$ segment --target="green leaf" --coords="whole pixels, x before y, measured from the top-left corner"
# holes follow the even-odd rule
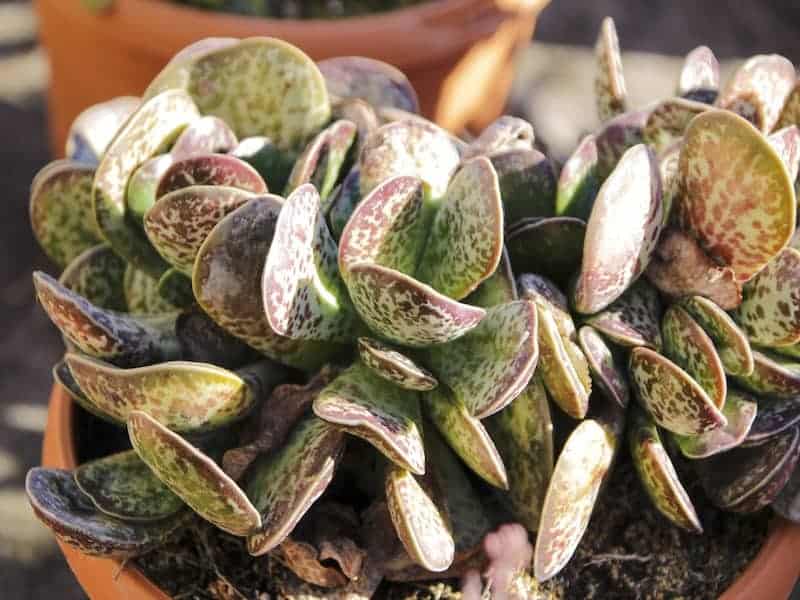
[[[177,138],[170,151],[176,161],[193,155],[213,153],[228,153],[238,145],[238,139],[226,122],[216,116],[203,116],[190,124]]]
[[[147,160],[133,172],[129,179],[125,194],[127,214],[138,223],[142,223],[145,215],[156,202],[157,189],[161,179],[168,169],[172,166],[174,159],[171,154],[161,154]]]
[[[600,121],[605,121],[626,111],[627,95],[618,38],[614,22],[611,17],[606,17],[602,22],[600,31],[595,48],[597,67],[594,85],[597,113]]]
[[[640,280],[635,283],[618,299],[603,311],[586,319],[586,323],[591,325],[614,343],[626,347],[646,346],[658,350],[662,345],[662,338],[659,325],[661,313],[661,307],[657,291],[645,281]]]
[[[493,274],[482,282],[471,294],[464,299],[464,303],[483,308],[487,308],[519,299],[517,289],[507,251],[504,249],[498,266]]]
[[[564,164],[559,175],[555,211],[556,215],[575,217],[586,221],[589,217],[602,182],[598,170],[598,159],[597,148],[594,135],[587,135],[579,143],[571,155]]]
[[[223,186],[257,194],[266,194],[268,190],[266,184],[258,172],[248,163],[232,155],[214,154],[200,154],[187,157],[173,162],[161,177],[158,183],[156,194],[157,199],[175,191],[194,186]]]
[[[722,411],[727,421],[725,426],[694,436],[675,436],[680,450],[687,458],[694,459],[704,458],[727,451],[742,444],[747,437],[759,411],[756,399],[749,395],[735,390],[729,390]]]
[[[361,202],[360,183],[360,172],[356,164],[345,177],[340,185],[332,191],[330,198],[330,205],[327,216],[331,232],[336,240],[340,240],[344,230],[351,217],[357,205]]]
[[[572,217],[553,217],[538,219],[523,219],[507,232],[507,246],[512,265],[516,273],[535,273],[547,277],[564,286],[579,271],[584,249],[584,239],[586,232],[586,222]]]
[[[789,174],[790,181],[795,182],[800,168],[800,129],[794,125],[776,131],[767,137],[769,142],[781,158]]]
[[[534,131],[532,125],[523,119],[508,115],[502,115],[486,126],[480,134],[470,142],[467,148],[462,154],[464,160],[480,156],[490,157],[504,152],[516,150],[532,150],[535,139]]]
[[[756,416],[742,445],[747,446],[760,444],[772,437],[777,435],[791,428],[800,423],[800,406],[795,397],[781,399],[771,398],[759,404]]]
[[[231,152],[232,155],[246,162],[255,168],[271,189],[278,190],[284,189],[296,158],[296,153],[292,151],[285,151],[278,148],[274,142],[265,136],[252,136],[244,138]]]
[[[138,269],[128,262],[123,279],[123,289],[128,310],[131,315],[161,315],[178,311],[178,307],[172,304],[159,293],[159,280],[153,278],[144,271]]]
[[[108,245],[101,244],[85,251],[70,262],[60,276],[59,283],[84,298],[97,307],[120,312],[127,309],[123,286],[126,264],[124,260],[114,253]]]
[[[800,362],[782,356],[760,351],[753,350],[754,369],[750,375],[739,375],[734,378],[744,388],[756,393],[781,398],[789,398],[800,395]]]
[[[386,380],[404,389],[423,391],[431,390],[437,386],[438,382],[428,370],[417,364],[409,357],[392,347],[372,338],[360,337],[358,341],[358,351],[362,362],[376,374]]]
[[[605,395],[615,401],[622,409],[629,404],[630,394],[626,371],[620,364],[611,348],[607,345],[603,337],[593,327],[585,325],[578,332],[578,341],[592,375],[592,380],[601,388]]]
[[[650,112],[643,130],[644,141],[653,148],[658,155],[672,143],[682,137],[690,121],[696,116],[712,108],[704,103],[676,97],[666,99],[657,104]]]

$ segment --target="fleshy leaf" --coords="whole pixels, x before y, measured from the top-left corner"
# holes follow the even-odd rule
[[[727,395],[727,384],[723,365],[710,338],[698,323],[680,305],[672,305],[665,313],[662,323],[662,329],[664,341],[664,354],[688,373],[704,390],[717,408],[722,409]]]
[[[26,494],[36,517],[52,530],[61,541],[89,555],[116,558],[126,558],[144,553],[164,543],[171,534],[185,524],[185,520],[177,518],[160,520],[156,522],[140,523],[119,520],[98,511],[89,498],[77,486],[71,472],[37,467],[28,472],[25,484]]]
[[[600,311],[622,295],[646,268],[657,242],[663,223],[661,182],[655,157],[645,145],[637,145],[626,152],[615,169],[600,189],[587,224],[580,275],[576,284],[574,295],[575,309],[582,313],[591,314]]]
[[[800,423],[800,405],[795,397],[781,399],[771,398],[760,403],[756,416],[742,445],[758,445]]]
[[[613,18],[607,17],[602,22],[599,36],[595,48],[597,67],[594,86],[598,116],[601,122],[609,119],[626,111],[627,95],[618,38]]]
[[[260,530],[250,535],[247,541],[248,552],[255,556],[263,555],[277,546],[290,534],[302,517],[326,489],[334,476],[334,471],[344,449],[345,437],[343,432],[310,414],[296,425],[283,445],[273,453],[261,455],[251,467],[246,491],[261,514],[263,523]]]
[[[461,154],[465,160],[479,156],[490,156],[511,150],[532,150],[535,139],[534,131],[531,124],[523,119],[504,114],[488,125],[475,139],[471,141],[466,150]]]
[[[680,157],[680,169],[683,180],[683,193],[677,208],[683,228],[696,237],[709,254],[734,270],[739,281],[747,281],[760,271],[790,240],[794,231],[796,204],[794,189],[781,159],[766,139],[748,122],[731,112],[716,110],[697,116],[687,129]],[[749,177],[741,177],[744,171]]]
[[[595,135],[587,135],[579,143],[571,155],[564,164],[559,175],[555,211],[557,215],[574,217],[584,220],[588,220],[602,182],[598,170],[598,156]]]
[[[425,350],[425,363],[441,383],[446,385],[453,391],[455,400],[466,407],[470,414],[481,419],[500,410],[512,401],[525,388],[535,369],[539,354],[537,339],[537,316],[534,304],[526,301],[516,301],[489,308],[484,318],[477,327],[462,337],[447,344],[434,346]]]
[[[494,273],[480,284],[471,294],[464,299],[465,303],[483,308],[487,308],[513,301],[518,299],[518,293],[508,254],[504,248],[499,265]]]
[[[238,139],[226,122],[216,116],[203,116],[190,124],[177,138],[170,151],[175,160],[180,160],[192,155],[214,153],[228,153],[238,145]]]
[[[177,190],[193,186],[226,186],[258,194],[265,194],[268,190],[265,182],[256,170],[246,162],[232,155],[216,154],[201,154],[190,156],[174,162],[165,172],[159,181],[156,193],[157,199]]]
[[[634,419],[629,431],[630,452],[640,480],[651,500],[660,513],[682,529],[702,533],[702,528],[699,518],[688,494],[681,483],[670,458],[661,442],[659,434],[654,422],[640,408],[634,411]]]
[[[132,173],[126,189],[126,205],[128,213],[132,219],[140,223],[143,221],[145,215],[155,203],[158,186],[161,179],[174,162],[172,154],[161,154],[147,160]]]
[[[643,131],[643,135],[645,142],[653,147],[655,151],[659,154],[678,138],[682,137],[690,121],[696,116],[710,109],[707,103],[697,102],[683,98],[670,98],[660,102],[651,110]]]
[[[639,401],[658,424],[672,432],[684,435],[697,435],[726,425],[726,419],[701,387],[680,367],[649,348],[637,347],[631,351],[629,366],[632,386]]]
[[[421,391],[431,390],[437,386],[438,382],[428,370],[417,364],[410,358],[392,347],[372,338],[362,337],[358,339],[358,348],[360,357],[363,363],[379,376],[405,389]]]
[[[681,194],[681,181],[679,165],[680,151],[682,144],[683,138],[679,138],[663,150],[659,156],[659,170],[662,182],[662,186],[663,222],[665,227],[670,223],[673,208],[676,204]]]
[[[729,450],[742,444],[746,438],[757,416],[758,406],[754,397],[732,389],[728,391],[722,411],[727,421],[725,426],[694,436],[675,436],[680,450],[687,458],[694,459],[705,458]]]
[[[680,73],[677,89],[677,94],[688,99],[709,104],[714,102],[718,94],[720,82],[719,63],[712,51],[707,46],[699,46],[690,52],[686,57]]]
[[[508,480],[505,467],[496,447],[480,420],[472,416],[464,405],[455,399],[450,391],[442,386],[424,395],[427,414],[442,436],[465,464],[489,484],[502,489],[508,489]]]
[[[140,99],[132,96],[120,96],[91,106],[82,111],[75,119],[71,125],[67,137],[65,152],[67,159],[96,166],[100,161],[115,133],[130,115],[140,105]]]
[[[507,247],[514,270],[518,273],[537,273],[565,285],[580,268],[584,249],[584,239],[586,232],[586,223],[578,218],[568,217],[554,217],[539,219],[523,219],[507,232]]]
[[[246,162],[254,167],[271,189],[278,190],[283,190],[287,182],[296,157],[295,153],[281,150],[269,138],[262,136],[253,136],[242,139],[238,145],[231,151],[232,155]]]
[[[661,348],[662,342],[660,327],[661,306],[657,291],[645,281],[639,280],[634,284],[617,300],[605,310],[589,318],[585,321],[616,344],[627,347],[646,346],[657,350]]]
[[[595,420],[589,418],[579,423],[569,436],[558,458],[550,480],[541,513],[534,556],[534,574],[539,581],[547,580],[559,572],[568,562],[578,545],[589,522],[601,486],[611,465],[618,441],[612,433]]]
[[[344,230],[356,207],[362,199],[360,191],[360,173],[356,164],[345,177],[340,186],[332,192],[330,205],[327,216],[331,231],[335,239],[340,240]]]
[[[228,369],[242,367],[252,354],[252,350],[245,344],[225,331],[198,307],[182,312],[178,317],[175,324],[175,332],[181,346],[181,356],[183,360],[210,363]]]
[[[425,473],[425,462],[419,401],[418,393],[397,387],[377,375],[360,363],[356,363],[340,375],[320,392],[313,404],[314,413],[320,418],[344,428],[350,433],[368,441],[391,460],[402,467],[418,474]]]
[[[60,276],[59,283],[87,300],[97,307],[120,312],[128,309],[123,289],[123,284],[126,267],[124,260],[114,253],[108,245],[102,244],[85,251],[70,262]]]
[[[419,112],[419,105],[415,91],[405,75],[398,69],[384,62],[369,58],[356,56],[342,56],[319,61],[318,66],[324,77],[329,93],[337,98],[359,98],[376,107],[393,107],[413,113]]]
[[[171,304],[159,293],[158,281],[143,271],[128,263],[126,269],[123,280],[123,288],[128,312],[132,315],[159,315],[179,311],[178,307]]]
[[[194,304],[195,300],[193,293],[191,278],[175,268],[170,268],[162,274],[157,283],[156,289],[158,293],[167,303],[182,309],[188,308]]]
[[[540,309],[549,311],[555,320],[559,333],[562,337],[574,340],[576,332],[575,324],[569,311],[567,298],[555,283],[542,276],[524,272],[517,280],[520,299],[532,301]]]
[[[800,522],[800,471],[796,468],[787,482],[771,504],[772,509],[780,516],[795,523]]]
[[[602,389],[606,396],[615,401],[620,407],[625,408],[628,404],[630,397],[630,392],[625,369],[619,363],[612,350],[606,343],[602,336],[593,327],[585,325],[578,332],[578,339],[580,347],[586,359],[592,375],[592,380]]]
[[[754,369],[750,375],[740,375],[735,378],[740,385],[753,392],[779,398],[789,398],[800,395],[800,362],[785,357],[756,350],[751,350],[754,362]]]
[[[779,130],[769,135],[767,139],[781,158],[785,165],[789,174],[790,181],[795,182],[800,168],[800,129],[793,125]]]
[[[46,254],[60,267],[64,267],[86,250],[100,243],[101,237],[94,221],[92,203],[92,187],[94,176],[94,167],[68,160],[59,160],[49,164],[39,171],[32,182],[29,207],[31,224],[35,237]]]
[[[373,106],[361,99],[357,98],[352,98],[348,99],[344,99],[334,103],[332,107],[332,115],[334,119],[341,119],[350,121],[356,125],[357,133],[354,143],[356,153],[360,152],[362,146],[369,134],[380,126],[378,117]]]
[[[614,169],[627,150],[644,142],[643,132],[650,110],[644,109],[627,112],[617,116],[607,122],[595,135],[595,142],[597,150],[598,164],[598,172],[601,179],[605,179]]]
[[[693,296],[683,300],[682,305],[701,326],[714,342],[726,372],[731,375],[748,375],[752,373],[754,366],[753,357],[749,342],[746,336],[727,313],[712,301],[701,296]]]
[[[99,511],[123,520],[146,521],[158,520],[172,516],[184,507],[184,503],[163,484],[132,449],[81,464],[74,472],[75,481],[80,489],[89,496]]]

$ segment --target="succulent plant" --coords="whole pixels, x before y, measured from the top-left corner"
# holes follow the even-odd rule
[[[29,472],[27,490],[36,513],[61,539],[91,554],[126,558],[151,550],[197,517],[243,540],[252,556],[271,554],[306,582],[369,597],[381,582],[457,576],[484,563],[481,541],[494,526],[513,519],[536,535],[533,572],[540,581],[552,577],[568,562],[584,532],[624,438],[653,506],[679,527],[700,532],[703,526],[680,476],[692,470],[713,504],[742,513],[772,505],[780,514],[800,521],[800,403],[800,253],[794,246],[798,130],[794,74],[780,57],[754,57],[719,95],[717,61],[706,47],[689,53],[675,97],[629,113],[614,22],[605,21],[597,44],[599,131],[584,138],[562,168],[534,147],[533,128],[518,118],[502,117],[467,143],[416,114],[417,95],[400,72],[377,61],[347,57],[314,63],[290,45],[269,38],[204,40],[178,53],[137,102],[118,100],[88,110],[73,126],[66,158],[44,168],[32,185],[31,213],[35,236],[63,272],[59,281],[41,272],[33,275],[39,301],[64,337],[68,352],[53,374],[80,407],[127,431],[132,448],[81,465],[72,473],[40,467]]]

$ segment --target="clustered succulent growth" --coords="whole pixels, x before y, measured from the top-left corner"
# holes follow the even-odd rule
[[[270,553],[306,582],[369,596],[379,582],[455,576],[482,566],[481,540],[497,524],[513,519],[535,534],[534,575],[545,581],[565,566],[580,540],[625,434],[641,482],[658,510],[682,529],[703,530],[672,460],[694,469],[709,498],[721,508],[746,513],[770,505],[783,516],[800,521],[800,402],[800,253],[795,247],[795,181],[800,161],[800,91],[792,63],[779,56],[756,56],[745,63],[720,93],[717,59],[703,46],[688,55],[675,96],[640,110],[628,110],[616,32],[606,19],[597,44],[599,131],[584,138],[561,169],[535,148],[532,127],[520,119],[503,116],[474,139],[461,140],[417,115],[417,96],[403,75],[384,63],[352,57],[313,62],[295,48],[271,38],[203,40],[178,54],[140,98],[122,98],[91,108],[77,119],[69,137],[66,159],[44,167],[32,184],[31,216],[37,239],[63,272],[59,281],[39,272],[33,276],[40,303],[66,339],[67,353],[53,373],[78,404],[101,419],[126,427],[133,449],[80,465],[74,473],[38,467],[29,473],[26,488],[35,512],[61,539],[95,555],[126,557],[152,550],[196,515],[245,541],[253,556]]]

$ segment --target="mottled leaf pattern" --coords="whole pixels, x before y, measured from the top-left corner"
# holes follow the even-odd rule
[[[754,367],[750,375],[739,375],[735,377],[736,381],[745,388],[758,394],[763,394],[780,398],[789,398],[800,395],[800,362],[782,356],[755,350],[751,350],[754,363]]]
[[[605,121],[626,111],[627,95],[617,33],[613,19],[606,17],[602,22],[600,32],[595,49],[597,64],[594,87],[597,106],[597,111],[600,121]]]
[[[557,183],[557,171],[553,161],[536,149],[515,149],[502,152],[488,156],[497,174],[503,208],[506,227],[524,218],[553,216]]]
[[[675,436],[679,447],[684,456],[693,459],[705,458],[729,450],[742,444],[748,435],[758,412],[760,412],[755,398],[732,388],[728,392],[722,411],[727,421],[725,426],[694,436]]]
[[[134,220],[141,223],[145,215],[156,202],[158,186],[161,179],[168,169],[172,166],[174,159],[171,154],[161,154],[147,160],[131,174],[126,190],[126,202],[127,214]]]
[[[650,110],[643,109],[627,112],[615,117],[607,122],[603,126],[595,135],[595,143],[597,151],[598,171],[601,179],[605,179],[614,169],[627,150],[644,142],[643,132]]]
[[[620,407],[625,408],[630,400],[630,391],[627,378],[627,373],[601,335],[593,327],[585,325],[578,332],[578,342],[592,374],[592,381],[598,385],[608,397],[616,402]]]
[[[156,198],[160,198],[165,195],[177,190],[193,186],[226,186],[258,194],[265,194],[268,190],[265,182],[256,170],[246,162],[232,155],[214,154],[200,154],[187,157],[173,162],[160,178],[156,192]]]
[[[710,109],[707,104],[681,98],[671,98],[662,101],[653,108],[648,117],[643,132],[645,142],[653,147],[656,152],[660,153],[671,143],[678,138],[682,137],[690,121],[697,115]]]
[[[369,58],[354,56],[342,56],[319,61],[318,66],[324,77],[329,93],[333,96],[341,98],[362,98],[375,107],[389,106],[413,113],[419,112],[419,105],[415,91],[405,75],[398,69],[384,62]]]
[[[795,182],[797,177],[800,166],[800,130],[797,126],[793,125],[779,130],[768,136],[768,141],[776,151],[781,158],[785,165],[789,174],[790,181]]]
[[[167,313],[173,313],[179,310],[177,306],[170,304],[159,292],[159,280],[155,279],[143,271],[128,263],[124,274],[123,287],[128,312],[133,315],[159,315]]]
[[[645,346],[658,350],[662,347],[660,325],[661,307],[657,291],[644,281],[640,280],[633,285],[617,300],[605,310],[589,318],[585,321],[616,344],[624,346]]]
[[[681,304],[706,332],[714,342],[720,358],[727,373],[731,375],[748,375],[752,373],[754,366],[753,357],[747,337],[728,314],[710,300],[701,296],[693,296],[683,300]]]
[[[438,382],[430,372],[396,349],[377,340],[361,336],[358,340],[358,350],[361,361],[375,373],[381,377],[405,389],[421,391],[431,390],[437,386]]]
[[[98,307],[120,312],[127,310],[127,304],[124,293],[123,285],[126,268],[125,261],[115,254],[107,244],[101,244],[85,251],[70,262],[60,276],[59,283],[79,295],[85,298],[92,304]]]
[[[555,209],[557,215],[576,217],[584,220],[588,220],[602,182],[598,172],[598,159],[597,148],[594,135],[587,135],[579,143],[571,155],[564,164],[559,176]]]
[[[518,299],[518,293],[507,251],[504,248],[499,265],[494,273],[480,284],[471,294],[464,299],[465,303],[483,308],[487,308],[513,301]]]
[[[800,406],[795,397],[782,399],[771,398],[759,404],[756,416],[742,445],[758,445],[772,437],[789,429],[800,423]]]
[[[228,153],[238,145],[238,139],[226,122],[216,116],[204,116],[192,122],[177,138],[170,151],[176,161],[192,155],[212,153]]]

